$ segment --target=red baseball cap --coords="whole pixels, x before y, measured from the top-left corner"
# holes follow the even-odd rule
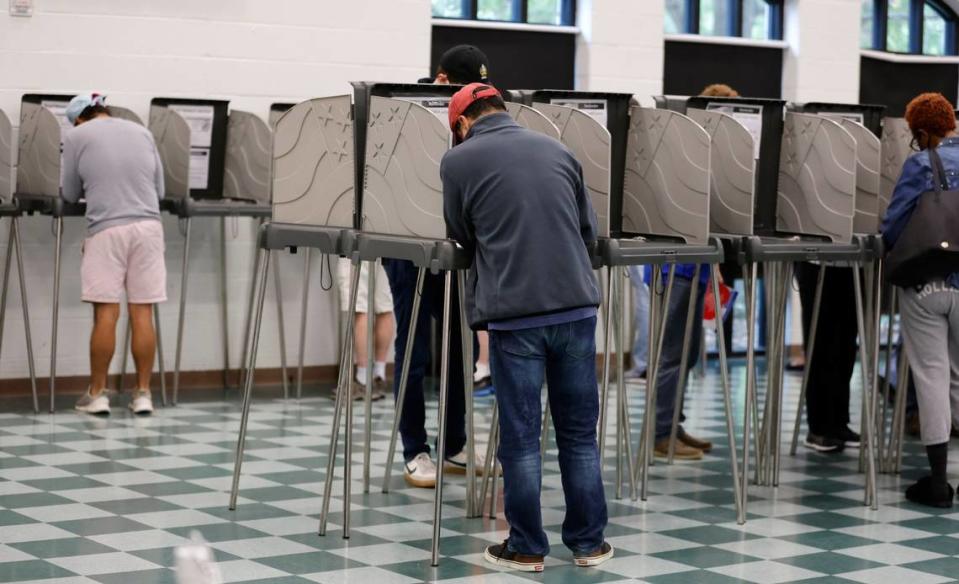
[[[496,96],[502,97],[499,91],[491,85],[482,83],[472,83],[461,88],[452,98],[448,110],[450,128],[453,133],[455,139],[456,124],[459,117],[462,116],[468,107],[478,100]]]

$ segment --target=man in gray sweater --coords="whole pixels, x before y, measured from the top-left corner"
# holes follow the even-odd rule
[[[111,117],[102,94],[83,94],[71,100],[66,115],[75,128],[66,134],[63,144],[61,197],[70,203],[85,199],[88,233],[83,245],[81,268],[82,300],[94,305],[94,322],[90,349],[91,379],[87,392],[76,403],[76,410],[94,414],[110,413],[109,397],[105,391],[108,370],[116,344],[116,328],[122,297],[126,296],[132,328],[132,349],[137,375],[137,384],[129,407],[136,414],[150,414],[153,410],[150,387],[156,343],[152,319],[153,305],[166,300],[166,272],[164,258],[164,239],[158,203],[164,192],[163,169],[152,134],[136,123]]]
[[[596,316],[600,298],[588,251],[597,241],[596,217],[587,194],[580,164],[561,142],[518,126],[509,115],[497,89],[476,82],[461,89],[451,100],[449,118],[455,141],[462,143],[445,154],[440,168],[444,194],[444,214],[449,234],[474,256],[467,290],[470,325],[489,330],[492,373],[500,415],[500,445],[498,455],[503,470],[505,515],[510,526],[508,541],[486,548],[486,561],[524,571],[542,571],[549,544],[543,526],[540,502],[542,475],[540,448],[542,386],[546,381],[559,452],[559,461],[567,509],[561,536],[578,566],[595,566],[611,558],[615,552],[604,539],[607,513],[596,432],[599,409],[595,361]]]

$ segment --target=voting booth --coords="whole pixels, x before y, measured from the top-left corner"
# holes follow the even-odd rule
[[[10,120],[4,112],[0,109],[0,222],[4,217],[9,219],[8,235],[0,293],[0,349],[3,345],[3,335],[13,255],[16,251],[17,275],[25,335],[25,343],[32,394],[34,412],[39,414],[39,401],[37,389],[28,304],[28,298],[22,255],[22,247],[19,229],[19,221],[20,211],[14,200],[13,165],[14,144],[13,139],[13,128]]]
[[[795,111],[811,114],[836,121],[850,133],[856,144],[856,167],[855,180],[856,188],[853,232],[859,234],[876,234],[879,229],[880,216],[879,209],[881,174],[881,150],[882,120],[885,106],[874,105],[842,104],[815,102],[792,106]]]
[[[27,94],[22,97],[19,138],[19,152],[16,179],[15,198],[18,211],[27,214],[47,215],[53,218],[55,235],[54,290],[51,343],[50,390],[50,412],[54,412],[59,304],[60,272],[62,249],[63,222],[65,217],[83,217],[86,211],[84,202],[69,203],[60,198],[62,144],[65,133],[71,130],[72,126],[66,116],[66,109],[73,96],[61,94]],[[120,107],[108,106],[118,117],[139,123],[139,118],[131,111]]]
[[[271,131],[267,123],[255,115],[237,110],[230,111],[228,101],[216,100],[159,97],[151,101],[149,127],[153,134],[163,163],[166,193],[161,205],[164,210],[181,218],[185,241],[181,272],[181,284],[173,385],[173,405],[177,403],[178,396],[188,280],[192,219],[196,217],[220,218],[220,239],[221,313],[223,349],[223,384],[228,388],[230,364],[226,262],[226,217],[249,217],[264,220],[270,216]],[[286,388],[286,374],[282,379]]]
[[[360,262],[374,262],[383,258],[410,260],[419,269],[418,288],[421,293],[426,270],[446,272],[440,403],[445,403],[450,375],[462,375],[472,381],[471,371],[450,371],[445,357],[449,346],[452,272],[459,271],[460,293],[464,289],[462,273],[472,261],[446,234],[439,163],[452,144],[447,115],[449,100],[459,88],[454,86],[355,82],[352,95],[322,97],[302,102],[275,116],[272,158],[273,220],[261,229],[260,244],[262,261],[255,278],[257,292],[247,377],[244,388],[244,402],[230,505],[235,508],[255,366],[270,250],[306,248],[351,258],[351,303],[355,305]],[[352,441],[352,402],[347,391],[337,391],[320,529],[325,535],[341,422],[345,423],[345,499],[349,502]],[[341,353],[339,387],[349,387],[353,357],[353,319],[349,319]],[[434,517],[433,563],[438,563],[439,527],[443,480],[441,464],[438,470]],[[364,450],[364,491],[369,488],[371,414],[369,385],[366,400],[367,434]],[[384,491],[389,489],[389,476],[398,426],[395,417]],[[472,448],[471,403],[467,398],[468,449]],[[472,509],[475,477],[468,481],[468,509]],[[343,535],[349,535],[349,504],[344,508]],[[398,403],[402,404],[407,380],[402,375]],[[422,294],[416,293],[413,308],[415,322]],[[468,332],[462,315],[463,330],[453,332],[465,340]],[[410,351],[401,370],[408,371]],[[445,422],[445,408],[441,406],[441,427]],[[371,288],[376,270],[369,270]],[[440,450],[446,436],[440,431]]]

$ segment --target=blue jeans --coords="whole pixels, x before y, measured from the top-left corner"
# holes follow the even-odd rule
[[[607,510],[601,473],[596,430],[599,412],[595,340],[596,316],[571,323],[513,331],[490,330],[490,347],[492,374],[500,416],[500,442],[498,457],[502,466],[505,488],[504,502],[506,518],[510,525],[509,547],[512,551],[533,555],[545,555],[550,551],[547,537],[543,529],[540,499],[542,476],[540,452],[541,415],[541,391],[545,379],[559,453],[559,461],[566,504],[566,516],[562,526],[563,543],[574,552],[590,552],[600,548],[604,540],[603,533],[607,523]]]
[[[687,314],[692,288],[691,280],[677,276],[674,282],[669,304],[666,310],[666,326],[657,380],[655,439],[659,440],[670,437],[675,400],[677,400],[678,388]],[[701,283],[697,290],[695,315],[691,333],[687,371],[681,373],[685,376],[697,364],[703,329],[702,322],[705,293],[707,285]],[[684,421],[685,417],[681,414],[680,421]]]
[[[423,384],[430,355],[430,318],[434,317],[442,323],[444,274],[426,274],[412,351],[407,388],[401,414],[399,430],[402,439],[404,459],[408,462],[421,453],[431,451],[425,426],[425,402]],[[454,277],[451,295],[451,328],[449,351],[449,384],[447,406],[448,421],[444,456],[454,456],[462,450],[466,444],[463,363],[457,285]],[[395,354],[394,399],[397,397],[408,333],[411,323],[413,301],[416,291],[417,268],[410,262],[398,260],[383,260],[383,266],[388,278],[393,298],[396,324]]]
[[[650,305],[649,288],[643,277],[643,266],[629,266],[628,271],[631,285],[634,291],[635,297],[634,322],[635,336],[632,353],[632,372],[638,375],[647,370],[649,315]]]

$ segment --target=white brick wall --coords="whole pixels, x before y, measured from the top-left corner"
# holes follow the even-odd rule
[[[363,79],[405,82],[423,76],[429,68],[430,0],[119,0],[36,0],[33,18],[14,18],[0,11],[0,106],[16,124],[23,92],[76,92],[93,89],[109,94],[111,103],[131,108],[145,119],[152,96],[172,96],[229,99],[232,107],[267,116],[269,104],[349,91],[348,81]],[[219,309],[219,219],[196,219],[194,223],[183,370],[207,370],[222,367]],[[58,375],[84,375],[88,370],[87,343],[91,322],[90,309],[79,301],[79,262],[84,220],[68,218],[64,238]],[[24,218],[23,238],[38,375],[49,374],[53,241],[49,218]],[[231,358],[237,366],[251,275],[254,226],[250,219],[239,219],[228,231]],[[306,365],[334,364],[336,310],[331,292],[321,292],[318,256],[314,255],[313,286]],[[165,217],[169,300],[161,309],[167,367],[172,370],[182,242],[175,219]],[[7,314],[0,378],[25,377],[27,372],[19,299],[14,287]],[[282,257],[289,363],[296,363],[302,254]],[[279,366],[274,297],[271,283],[258,363],[266,368]],[[0,253],[6,252],[8,221],[0,225]]]
[[[800,102],[819,101],[829,101],[845,103],[856,103],[859,97],[860,41],[860,0],[787,0],[785,4],[785,21],[784,38],[789,44],[784,57],[783,82],[783,99]]]
[[[662,93],[663,67],[663,42],[664,0],[580,0],[578,7],[578,23],[582,32],[577,42],[576,87],[583,90],[635,93],[645,103],[651,102],[650,96]]]

